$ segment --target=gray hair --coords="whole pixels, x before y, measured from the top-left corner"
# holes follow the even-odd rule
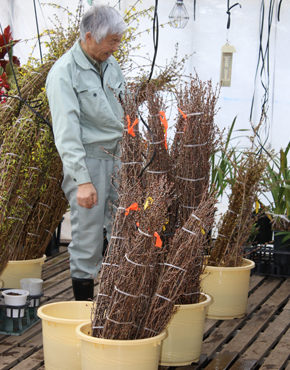
[[[125,32],[126,24],[119,12],[113,8],[109,6],[101,5],[94,5],[83,15],[80,27],[80,36],[81,40],[86,41],[85,36],[87,32],[91,32],[91,34],[95,40],[99,44],[103,40],[109,35],[113,35],[117,34],[121,36]]]

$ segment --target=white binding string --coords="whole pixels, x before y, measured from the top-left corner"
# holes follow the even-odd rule
[[[163,265],[175,268],[183,271],[185,272],[188,271],[182,268],[171,264],[166,263],[164,263],[160,265]]]
[[[238,215],[239,214],[229,209],[228,210],[228,211],[234,214]]]
[[[109,318],[110,317],[106,316],[106,319],[116,324],[122,324],[126,325],[127,324],[128,325],[133,323],[133,321],[129,322],[118,322]]]
[[[158,332],[148,328],[144,327],[143,329],[149,331],[153,333],[158,334]]]
[[[143,162],[122,162],[122,165],[138,164],[143,164]]]
[[[217,235],[223,237],[227,237],[225,235],[221,234],[218,233]]]
[[[126,260],[134,265],[142,267],[146,267],[146,265],[142,264],[136,263],[132,261],[128,258],[127,254],[125,254],[125,256]]]
[[[96,326],[92,327],[92,329],[102,329],[105,327],[103,326]]]
[[[37,203],[40,205],[42,205],[50,209],[50,208],[52,208],[47,205],[42,203]]]
[[[158,142],[153,142],[149,141],[149,144],[153,145],[163,143],[165,141],[165,137],[164,139]]]
[[[183,227],[182,228],[183,230],[194,235],[198,235],[197,234]]]
[[[197,217],[197,216],[192,213],[191,216],[201,222],[200,218]]]
[[[188,206],[182,205],[180,205],[184,208],[191,209],[195,209],[195,207]]]
[[[126,208],[122,207],[119,206],[117,209],[126,210]]]
[[[192,179],[184,178],[177,176],[176,177],[183,180],[197,182],[195,181],[200,181],[205,179],[205,177],[197,179]]]
[[[196,292],[194,293],[183,293],[184,296],[188,296],[193,295],[200,294],[200,292]]]
[[[128,240],[129,238],[115,236],[111,236],[111,239],[117,239]]]
[[[40,237],[40,235],[35,234],[31,233],[27,233],[27,235],[36,236],[36,237]]]
[[[118,292],[124,295],[135,298],[139,298],[140,296],[139,295],[135,296],[137,295],[132,295],[128,293],[124,292],[120,290],[115,286],[114,289]]]
[[[138,228],[138,231],[142,234],[149,237],[153,237],[153,236],[145,233]]]
[[[203,112],[197,112],[195,113],[188,113],[190,114],[184,113],[188,116],[190,116],[201,115],[205,113]]]
[[[102,296],[112,298],[111,296],[101,293],[97,293],[98,296]]]
[[[185,147],[198,147],[206,145],[208,142],[204,142],[206,143],[199,144],[187,145],[182,145]]]
[[[176,132],[176,134],[184,134],[186,132]]]
[[[155,171],[147,170],[148,173],[162,174],[170,172],[172,170],[162,171]]]
[[[49,233],[52,237],[53,235],[54,234],[50,231],[46,229],[44,230]]]
[[[119,265],[115,264],[114,264],[103,262],[102,265],[110,266],[119,267],[121,267]]]
[[[22,197],[18,196],[16,197],[20,199],[30,208],[34,208],[26,202]],[[4,199],[4,198],[3,197],[3,199]]]
[[[172,300],[163,296],[159,295],[160,294],[155,293],[155,297],[156,296],[160,298],[171,302]]]
[[[16,154],[12,153],[5,153],[5,155],[18,156],[16,157],[20,158],[20,156]]]
[[[18,220],[23,221],[23,219],[14,217],[5,217],[8,219]]]
[[[57,178],[49,176],[49,178],[54,180],[58,181]]]
[[[38,171],[42,172],[41,169],[40,169],[36,167],[28,167],[26,168],[33,169],[34,169]]]

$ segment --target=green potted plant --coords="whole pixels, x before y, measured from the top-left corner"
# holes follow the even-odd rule
[[[266,176],[263,180],[264,184],[270,189],[270,196],[264,195],[269,204],[267,207],[268,211],[266,212],[271,221],[271,225],[273,233],[274,245],[274,263],[282,267],[282,269],[287,269],[290,263],[290,185],[290,172],[287,161],[287,157],[290,147],[290,141],[284,151],[281,147],[279,155],[273,156],[271,163],[268,164]]]

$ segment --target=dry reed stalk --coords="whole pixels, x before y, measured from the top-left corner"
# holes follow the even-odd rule
[[[229,197],[229,204],[228,209],[221,219],[220,225],[218,229],[218,236],[209,254],[208,264],[211,266],[241,266],[243,262],[244,250],[245,245],[251,235],[252,229],[258,218],[253,216],[253,206],[258,194],[261,189],[261,179],[266,169],[269,160],[262,154],[257,154],[253,148],[244,154],[238,167],[235,168],[236,172],[235,182],[231,184],[231,193]]]

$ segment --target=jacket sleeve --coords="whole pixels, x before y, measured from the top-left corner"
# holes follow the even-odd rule
[[[46,93],[48,97],[52,120],[54,137],[56,146],[66,170],[77,185],[92,182],[85,162],[86,153],[81,140],[80,109],[79,102],[72,84],[71,71],[68,65],[64,67],[55,65],[48,75],[46,83]]]

